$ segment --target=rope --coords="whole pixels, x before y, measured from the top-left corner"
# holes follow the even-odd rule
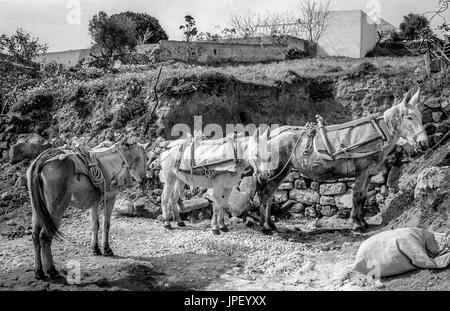
[[[105,181],[103,173],[99,167],[98,164],[90,164],[88,167],[89,172],[91,181],[96,188],[102,188],[107,185],[105,185]]]

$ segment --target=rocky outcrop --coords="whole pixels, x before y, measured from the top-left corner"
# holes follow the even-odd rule
[[[10,149],[9,159],[11,164],[15,164],[20,162],[24,160],[30,161],[37,157],[40,153],[52,146],[40,136],[36,134],[31,134],[29,135],[24,135],[20,136],[16,144],[12,145]]]

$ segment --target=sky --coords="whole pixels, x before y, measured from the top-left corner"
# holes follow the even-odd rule
[[[109,15],[129,10],[136,12],[145,12],[157,18],[171,40],[180,40],[182,35],[179,26],[183,23],[185,15],[190,14],[195,18],[199,32],[220,32],[219,27],[224,28],[228,26],[231,14],[243,15],[248,11],[263,14],[267,12],[289,12],[293,14],[299,10],[299,0],[129,0],[125,1],[113,0],[0,0],[0,34],[12,34],[20,27],[49,45],[49,52],[73,49],[87,48],[92,44],[88,31],[88,23],[90,18],[101,10],[105,11]],[[411,12],[420,14],[438,9],[438,0],[330,0],[330,10],[350,10],[361,9],[369,13],[374,10],[380,11],[380,17],[397,26],[401,23],[403,15]],[[450,21],[450,7],[444,16]]]

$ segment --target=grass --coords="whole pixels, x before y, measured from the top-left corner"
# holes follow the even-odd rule
[[[395,74],[407,72],[413,73],[417,67],[424,64],[423,58],[419,57],[382,57],[358,59],[339,57],[316,57],[318,58],[307,59],[289,60],[281,62],[250,64],[230,65],[226,65],[215,67],[177,63],[165,64],[163,67],[161,80],[170,77],[179,77],[218,72],[233,76],[241,81],[261,84],[272,85],[277,81],[284,80],[289,76],[289,72],[294,72],[298,75],[304,77],[340,76],[344,75],[354,70],[361,64],[365,62],[371,63],[377,67],[381,73],[391,74]],[[138,67],[123,69],[123,73],[116,74],[114,78],[134,77],[138,79],[149,80],[153,80],[156,76],[159,69],[152,66],[140,66]]]

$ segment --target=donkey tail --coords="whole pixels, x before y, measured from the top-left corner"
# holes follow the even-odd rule
[[[64,235],[60,231],[53,220],[47,208],[44,195],[42,178],[40,173],[45,165],[45,162],[61,151],[55,148],[51,148],[41,153],[31,164],[27,171],[27,180],[31,204],[32,208],[41,224],[42,224],[44,229],[50,236],[54,236],[64,238]]]

